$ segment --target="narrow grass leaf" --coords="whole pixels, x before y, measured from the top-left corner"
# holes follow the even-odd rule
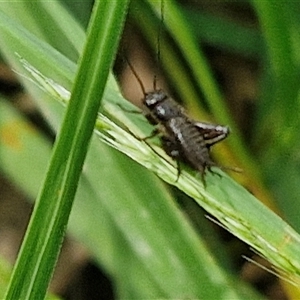
[[[80,68],[76,79],[72,96],[61,130],[56,143],[46,179],[39,195],[17,260],[5,299],[40,299],[44,297],[58,254],[65,230],[72,205],[81,169],[87,150],[88,143],[91,136],[98,109],[105,86],[109,68],[112,63],[117,43],[123,23],[126,9],[126,1],[120,2],[96,2],[94,14],[91,22],[87,44],[81,62]],[[102,55],[93,55],[93,49],[98,49]],[[94,67],[94,73],[89,71]],[[103,20],[103,12],[105,17]]]

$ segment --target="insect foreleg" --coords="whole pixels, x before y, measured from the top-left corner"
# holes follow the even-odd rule
[[[155,128],[150,135],[141,139],[142,141],[146,141],[147,140],[155,137],[161,134],[161,133],[158,128]]]

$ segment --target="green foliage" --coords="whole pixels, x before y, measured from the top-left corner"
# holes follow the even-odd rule
[[[107,81],[104,75],[113,56],[112,46],[108,44],[102,48],[99,37],[108,38],[117,34],[121,24],[109,28],[95,28],[91,29],[86,48],[81,59],[79,75],[75,79],[76,63],[85,39],[83,30],[74,18],[56,2],[30,3],[22,1],[11,6],[0,4],[0,37],[2,53],[19,74],[29,92],[35,97],[37,104],[56,130],[60,130],[46,177],[45,170],[51,154],[51,147],[41,133],[31,130],[26,120],[4,101],[0,102],[1,169],[20,185],[28,195],[35,198],[42,183],[41,191],[11,283],[7,299],[14,299],[14,291],[31,299],[44,293],[55,262],[69,214],[72,207],[68,230],[88,247],[98,263],[104,267],[114,282],[119,298],[255,299],[261,298],[239,280],[232,270],[223,268],[219,259],[211,254],[209,245],[204,242],[181,211],[166,186],[147,170],[151,170],[166,182],[176,186],[190,196],[225,227],[271,262],[286,279],[297,282],[300,274],[299,253],[300,237],[292,228],[221,171],[217,170],[221,177],[207,174],[207,188],[203,186],[195,172],[184,169],[178,183],[176,166],[157,145],[150,146],[136,137],[148,135],[152,128],[141,115],[127,113],[120,107],[133,108],[122,96],[112,76]],[[298,91],[297,80],[298,64],[295,56],[297,44],[290,41],[291,30],[298,26],[298,22],[285,19],[287,7],[253,1],[263,29],[263,35],[246,32],[240,36],[240,47],[234,47],[234,38],[222,41],[221,37],[232,28],[221,20],[217,29],[220,39],[210,41],[241,53],[253,54],[255,47],[249,41],[249,36],[255,37],[255,45],[261,45],[255,51],[262,57],[270,57],[266,62],[272,69],[263,77],[261,99],[258,103],[256,144],[271,130],[273,140],[266,141],[259,150],[264,169],[260,169],[238,132],[203,53],[196,46],[193,22],[189,23],[178,6],[166,0],[166,24],[192,70],[192,74],[202,80],[196,83],[202,90],[209,108],[219,122],[230,124],[237,132],[227,147],[258,186],[263,187],[262,177],[278,192],[277,197],[285,199],[284,213],[296,229],[300,228],[299,220],[292,213],[298,209],[296,200],[298,190],[297,155],[297,115]],[[174,57],[167,44],[163,44],[162,59],[165,63],[165,69],[183,80],[173,79],[182,98],[187,90],[191,100],[196,102],[197,88],[191,86],[178,59]],[[136,10],[138,22],[150,39],[158,32],[154,30],[156,1],[150,1]],[[92,138],[79,183],[75,202],[72,208],[75,189],[96,115],[95,134]],[[12,145],[5,134],[12,124],[18,124]],[[33,5],[45,16],[37,20],[33,14]],[[279,38],[273,31],[275,22],[281,22]],[[98,106],[105,83],[106,87],[100,112]],[[207,15],[203,20],[203,26],[212,24]],[[200,114],[207,114],[204,107],[200,107]],[[43,30],[50,21],[53,27]],[[230,261],[226,254],[222,252],[223,259]],[[67,116],[61,121],[67,105]],[[194,103],[188,103],[186,107],[195,107]],[[288,136],[280,140],[284,132]],[[101,64],[102,59],[106,59],[106,64]],[[273,127],[275,116],[277,126]],[[267,48],[262,47],[265,40]],[[73,92],[69,102],[71,88]],[[70,187],[70,193],[64,192]]]

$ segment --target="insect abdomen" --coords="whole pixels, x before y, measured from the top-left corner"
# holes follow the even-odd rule
[[[206,143],[203,136],[199,132],[192,122],[191,122],[186,118],[180,117],[170,119],[166,126],[171,134],[175,135],[176,139],[178,142],[178,146],[181,159],[191,166],[193,168],[203,173],[206,167],[214,165],[210,158],[208,148],[206,147]]]

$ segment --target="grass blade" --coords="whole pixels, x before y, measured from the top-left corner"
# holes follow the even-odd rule
[[[43,187],[37,200],[29,226],[17,260],[5,299],[40,299],[44,297],[57,258],[72,205],[83,162],[87,151],[88,142],[91,136],[98,109],[105,86],[109,68],[112,63],[126,10],[126,1],[120,2],[110,2],[100,1],[96,3],[94,14],[92,19],[87,43],[76,80],[71,100],[61,130],[56,143],[48,172]],[[98,49],[102,55],[96,57],[94,49]],[[103,11],[107,17],[103,20]],[[94,72],[89,71],[94,67]]]

